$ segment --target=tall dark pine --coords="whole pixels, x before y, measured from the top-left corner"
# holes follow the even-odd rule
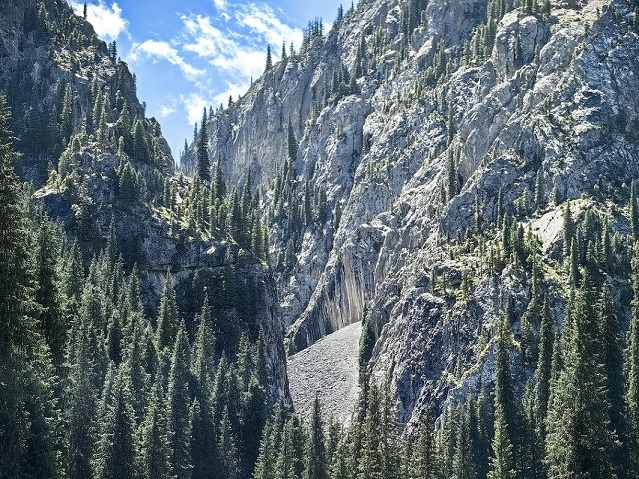
[[[304,475],[304,479],[328,479],[328,468],[326,455],[324,431],[324,426],[321,413],[319,398],[316,396],[314,402],[310,423],[310,427],[306,453],[306,459],[307,463]]]
[[[21,201],[20,183],[13,169],[14,153],[11,146],[12,136],[8,127],[10,117],[5,97],[0,94],[0,279],[0,375],[0,477],[53,477],[59,472],[53,432],[58,425],[51,389],[52,372],[48,349],[35,323],[34,281],[28,244],[24,207]]]
[[[624,413],[624,360],[622,347],[621,328],[614,303],[608,287],[604,287],[599,303],[599,325],[601,329],[600,335],[602,359],[610,409],[610,429],[616,431],[620,444],[620,450],[617,458],[618,470],[620,479],[628,478],[627,472],[629,468],[628,459],[628,443],[626,419]]]
[[[153,390],[149,406],[147,409],[145,417],[141,425],[139,434],[140,440],[138,459],[138,474],[141,479],[171,479],[170,452],[168,441],[168,429],[165,409],[163,405],[164,398],[160,382],[156,381]]]
[[[271,44],[267,45],[267,49],[266,66],[266,71],[270,70],[273,66],[273,63],[271,49],[270,45]]]
[[[428,414],[424,413],[421,418],[420,423],[419,435],[412,452],[410,472],[412,477],[423,479],[435,479],[439,477],[439,468],[438,459],[436,453],[436,445],[433,430],[433,426]]]
[[[175,343],[169,380],[167,399],[169,434],[169,441],[171,448],[171,466],[172,474],[178,479],[189,479],[191,474],[190,439],[191,435],[189,383],[190,374],[189,369],[189,346],[184,324],[182,324],[178,332]]]
[[[507,315],[501,321],[497,346],[495,378],[495,414],[494,435],[492,444],[493,452],[488,479],[512,479],[516,478],[513,451],[513,444],[515,413],[515,393],[510,364],[509,350],[511,341]]]
[[[202,182],[210,182],[211,178],[211,168],[208,151],[207,113],[207,110],[204,108],[201,127],[196,141],[197,174]]]
[[[94,479],[132,479],[136,478],[135,469],[136,450],[133,433],[135,425],[134,412],[131,406],[131,395],[130,384],[123,370],[119,370],[116,375],[111,391],[111,402],[106,413],[102,419],[99,445],[95,462]]]
[[[96,435],[94,420],[97,412],[97,393],[95,389],[95,366],[90,349],[88,325],[86,321],[81,321],[80,328],[76,340],[73,356],[75,360],[71,368],[69,380],[70,386],[68,401],[68,424],[67,441],[68,445],[67,474],[70,479],[81,479],[92,476],[91,461],[95,445]]]
[[[582,282],[582,286],[569,306],[570,329],[566,334],[567,343],[565,365],[553,387],[547,421],[547,435],[546,450],[550,477],[559,479],[579,477],[601,477],[616,478],[616,458],[618,453],[616,433],[610,428],[610,405],[607,388],[607,380],[604,367],[601,363],[601,345],[596,308],[592,308],[596,301],[596,294],[589,278],[586,274]]]

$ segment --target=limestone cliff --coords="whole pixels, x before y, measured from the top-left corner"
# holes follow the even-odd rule
[[[495,238],[468,246],[468,235],[499,236],[499,214],[515,215],[515,222],[540,237],[543,261],[549,272],[560,270],[562,208],[567,204],[578,217],[593,209],[608,217],[615,231],[627,231],[627,219],[620,213],[628,201],[631,180],[639,174],[639,151],[637,145],[639,68],[635,60],[639,51],[635,5],[622,0],[546,3],[529,12],[518,3],[480,0],[411,2],[366,1],[340,19],[325,37],[309,35],[300,52],[273,66],[237,103],[218,113],[208,122],[211,160],[220,162],[228,180],[240,185],[248,169],[264,184],[266,205],[277,206],[282,165],[290,160],[289,186],[298,194],[293,201],[303,202],[305,183],[326,188],[329,216],[305,225],[294,241],[295,266],[277,269],[278,289],[291,353],[302,349],[333,331],[364,318],[372,324],[377,340],[370,365],[377,377],[391,375],[400,403],[401,421],[415,420],[424,406],[438,406],[448,397],[491,381],[492,325],[507,303],[512,303],[515,334],[520,337],[520,319],[530,300],[531,269],[507,266],[487,274],[487,248],[493,246]],[[298,205],[284,205],[285,219],[273,213],[272,260],[289,253],[284,233]],[[548,273],[547,286],[557,324],[563,324],[565,279]],[[288,120],[298,144],[294,155],[287,152]],[[532,371],[519,359],[517,374],[523,381]],[[628,284],[618,280],[620,295]]]

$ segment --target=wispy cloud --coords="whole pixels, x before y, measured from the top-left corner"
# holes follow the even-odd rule
[[[159,115],[161,118],[165,118],[175,113],[176,109],[174,106],[167,105],[163,105],[160,110]]]
[[[178,67],[184,78],[193,84],[193,90],[180,95],[174,102],[166,103],[160,111],[160,116],[169,115],[176,109],[183,110],[191,124],[201,121],[203,108],[212,105],[216,107],[222,104],[226,107],[230,95],[236,99],[248,90],[252,78],[257,79],[264,73],[267,43],[271,45],[273,58],[278,60],[281,42],[300,44],[302,40],[302,31],[287,24],[284,13],[258,1],[243,3],[233,0],[210,0],[216,12],[208,15],[194,13],[178,14],[183,27],[173,39],[150,39],[133,46],[128,56],[129,60],[134,61],[142,59],[165,60]]]
[[[190,124],[199,123],[202,118],[203,110],[211,102],[205,96],[199,93],[188,93],[190,94],[181,95],[180,100],[184,106]]]
[[[302,42],[302,31],[284,24],[279,18],[275,11],[268,5],[259,5],[252,3],[247,6],[243,6],[241,11],[235,12],[235,17],[238,23],[243,26],[249,27],[252,33],[256,33],[272,45],[278,45],[285,41],[288,43],[293,42],[298,45]]]
[[[226,10],[228,6],[228,2],[225,0],[213,0],[213,2],[217,9],[221,11],[225,11]]]
[[[128,22],[122,15],[122,10],[115,1],[110,6],[102,0],[98,0],[98,4],[87,2],[87,19],[93,26],[98,36],[104,40],[109,41],[115,40],[124,32],[128,37]],[[71,1],[71,5],[77,15],[83,15],[84,2]]]
[[[188,80],[194,80],[199,76],[205,74],[204,70],[198,69],[191,65],[179,54],[178,50],[165,41],[152,40],[148,40],[140,44],[135,44],[132,48],[128,58],[132,61],[137,61],[143,53],[147,58],[158,59],[163,59],[180,68]]]
[[[244,39],[241,43],[232,33],[224,33],[213,25],[210,17],[200,15],[194,16],[183,16],[184,24],[190,41],[183,46],[184,50],[189,51],[206,60],[212,65],[236,77],[248,79],[252,76],[256,77],[264,71],[265,51],[265,46],[258,47]]]

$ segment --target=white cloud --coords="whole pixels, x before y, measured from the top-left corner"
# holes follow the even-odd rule
[[[265,57],[265,51],[263,47],[258,48],[246,43],[241,44],[233,38],[234,34],[226,34],[212,25],[210,17],[198,15],[196,16],[182,17],[191,42],[184,45],[184,50],[192,52],[198,56],[206,58],[211,65],[223,70],[227,73],[246,81],[251,77],[257,77],[264,71]]]
[[[160,110],[159,115],[161,118],[165,118],[169,116],[175,112],[176,111],[175,107],[167,105],[163,105]]]
[[[213,0],[213,2],[218,9],[222,11],[226,10],[228,4],[226,0]]]
[[[273,9],[267,5],[258,5],[252,3],[247,6],[244,6],[241,11],[235,12],[235,18],[240,25],[250,28],[253,33],[256,33],[266,40],[273,47],[280,46],[284,40],[288,46],[292,41],[297,45],[301,44],[303,36],[302,31],[284,24],[278,17]],[[274,48],[274,53],[278,49]]]
[[[148,58],[159,59],[163,59],[179,67],[188,79],[193,80],[197,77],[204,74],[205,71],[196,68],[186,62],[176,49],[167,42],[154,40],[148,40],[140,44],[135,44],[132,48],[128,58],[132,61],[137,61],[142,53]]]
[[[87,19],[93,26],[99,37],[106,41],[111,41],[115,40],[123,33],[127,34],[128,21],[122,17],[122,10],[115,1],[110,6],[102,0],[99,0],[97,4],[87,3]],[[80,2],[72,1],[71,5],[77,15],[83,15],[84,2]]]
[[[199,125],[202,118],[203,110],[206,106],[207,109],[211,102],[206,99],[202,94],[196,93],[191,93],[187,95],[181,95],[180,99],[187,113],[188,120],[193,126],[196,122]]]

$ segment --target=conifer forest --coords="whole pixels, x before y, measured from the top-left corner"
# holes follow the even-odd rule
[[[180,153],[172,151],[160,125],[139,97],[135,67],[120,58],[116,41],[102,42],[88,18],[87,6],[64,0],[0,0],[0,479],[639,479],[639,47],[639,0],[363,0],[339,7],[334,19],[313,18],[300,33],[301,44],[264,45],[263,73],[241,94],[220,105],[207,105]],[[329,343],[327,337],[353,325],[355,333]]]

